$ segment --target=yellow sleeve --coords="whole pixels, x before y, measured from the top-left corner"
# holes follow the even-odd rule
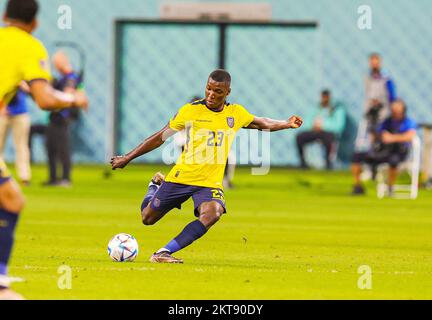
[[[191,120],[188,117],[188,112],[190,104],[187,104],[182,107],[179,110],[176,115],[174,115],[172,119],[170,119],[169,123],[169,127],[174,130],[179,131],[183,130],[185,128],[185,124],[187,120]]]
[[[247,110],[247,109],[240,105],[238,105],[238,110],[240,122],[240,127],[246,127],[253,121],[255,116],[250,113]]]
[[[21,63],[22,69],[23,80],[28,82],[33,80],[40,79],[51,80],[51,75],[49,63],[49,57],[47,51],[41,42],[35,39],[34,40],[29,48],[29,49]]]

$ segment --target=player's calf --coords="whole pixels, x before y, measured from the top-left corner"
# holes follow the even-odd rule
[[[209,228],[215,224],[219,220],[223,213],[224,209],[221,204],[215,201],[209,201],[201,204],[198,209],[200,215],[198,219],[193,221],[186,226],[179,235],[170,241],[167,245],[160,249],[152,256],[151,261],[154,262],[168,262],[172,263],[171,258],[178,259],[171,256],[171,254],[176,252],[188,246],[206,234]],[[170,256],[157,258],[165,252]]]
[[[171,254],[176,252],[188,246],[196,240],[202,237],[207,231],[207,229],[200,220],[197,219],[187,225],[178,236],[173,239],[165,246],[157,251],[150,259],[151,262],[168,263],[182,263],[182,260],[174,257]]]
[[[24,200],[20,190],[16,182],[11,179],[9,179],[0,183],[0,288],[1,296],[8,292],[7,273],[7,268],[14,241],[15,228],[17,224],[20,211],[23,209],[24,204]]]

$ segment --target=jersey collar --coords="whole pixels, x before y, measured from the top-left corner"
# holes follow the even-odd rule
[[[205,98],[204,99],[198,100],[192,103],[192,105],[203,105],[210,111],[215,113],[219,113],[224,111],[226,106],[230,105],[230,103],[225,101],[224,106],[225,107],[218,111],[215,111],[208,107],[206,103]]]

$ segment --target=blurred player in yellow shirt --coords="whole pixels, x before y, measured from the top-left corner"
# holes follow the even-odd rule
[[[81,91],[67,94],[54,90],[50,84],[51,77],[47,52],[42,43],[31,35],[37,26],[36,15],[39,7],[35,0],[8,0],[3,18],[4,26],[0,28],[0,114],[15,95],[22,81],[26,81],[30,88],[30,94],[40,108],[46,110],[55,110],[77,106],[87,108],[88,102],[85,93]],[[0,157],[0,299],[18,299],[22,297],[9,289],[10,279],[7,275],[7,268],[14,240],[15,229],[19,215],[24,205],[24,200],[21,192],[16,182],[11,178],[4,161]]]
[[[187,225],[179,235],[151,256],[150,261],[158,263],[182,263],[182,260],[172,256],[172,253],[179,251],[204,235],[210,227],[214,225],[226,211],[222,182],[229,151],[234,140],[236,132],[242,128],[275,131],[301,127],[303,120],[299,117],[293,116],[286,120],[275,120],[267,118],[257,117],[251,114],[241,105],[227,103],[226,98],[231,93],[231,75],[224,70],[215,70],[210,74],[206,84],[205,99],[184,105],[170,121],[167,126],[147,139],[139,146],[124,156],[116,156],[111,159],[112,169],[123,168],[132,160],[161,146],[168,137],[181,130],[185,130],[186,140],[183,151],[176,164],[165,179],[162,174],[158,173],[154,176],[141,206],[142,220],[145,225],[151,225],[155,223],[173,208],[180,208],[181,204],[192,196],[194,203],[196,220]]]

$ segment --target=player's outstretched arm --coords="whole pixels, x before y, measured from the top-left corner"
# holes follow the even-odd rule
[[[62,92],[54,89],[47,81],[43,80],[36,80],[29,84],[30,88],[30,92],[37,105],[44,110],[55,110],[73,107],[80,107],[86,109],[88,108],[88,100],[86,95],[83,91],[77,90],[73,92]]]
[[[162,145],[170,136],[174,135],[177,131],[170,128],[168,124],[163,128],[154,134],[146,139],[141,144],[131,151],[125,155],[112,157],[110,162],[113,170],[120,168],[124,168],[130,161],[155,149]]]
[[[255,117],[254,119],[246,128],[250,129],[267,130],[272,131],[276,131],[288,129],[296,129],[300,127],[303,123],[302,117],[297,116],[293,116],[286,120],[276,120],[268,118],[260,117]]]

